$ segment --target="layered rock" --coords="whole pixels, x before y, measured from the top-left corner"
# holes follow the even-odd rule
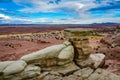
[[[52,47],[48,47],[42,50],[29,54],[22,57],[21,58],[20,60],[16,61],[10,61],[0,62],[0,80],[21,80],[26,79],[24,80],[40,75],[41,71],[41,67],[42,69],[43,70],[52,70],[52,69],[60,73],[64,73],[64,72],[65,68],[66,70],[65,72],[68,73],[70,71],[74,71],[78,69],[78,68],[73,62],[74,55],[74,51],[73,47],[69,41],[64,42],[63,44],[51,46]],[[63,71],[61,70],[62,68],[63,70]],[[74,66],[72,67],[69,66]]]
[[[66,29],[64,33],[67,39],[71,41],[73,44],[75,51],[75,59],[77,63],[78,63],[85,60],[89,57],[91,49],[92,49],[89,44],[89,36],[93,35],[92,34],[92,29],[86,29],[80,28],[76,28],[74,29]]]
[[[43,73],[43,76],[41,76],[41,75],[33,79],[34,80],[120,80],[120,76],[118,76],[114,74],[104,70],[104,69],[99,68],[95,70],[89,67],[85,67],[87,68],[80,69],[72,73],[65,76],[63,76],[59,74],[57,75],[49,73],[50,72]]]
[[[63,43],[63,44],[51,46],[52,47],[48,47],[42,50],[29,54],[22,57],[21,56],[21,60],[23,60],[27,62],[29,64],[33,64],[43,67],[47,67],[60,65],[64,65],[68,63],[73,61],[74,55],[74,51],[73,47],[70,42],[67,41]]]

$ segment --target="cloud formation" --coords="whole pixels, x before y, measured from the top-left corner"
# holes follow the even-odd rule
[[[0,20],[10,20],[11,18],[10,17],[3,14],[0,14]]]
[[[24,23],[52,23],[50,24],[57,23],[65,24],[69,23],[73,24],[74,23],[80,24],[87,23],[103,22],[118,22],[120,17],[120,0],[7,0],[12,2],[10,3],[5,3],[17,8],[14,9],[10,9],[12,8],[7,6],[8,5],[2,4],[6,6],[3,7],[0,7],[0,14],[5,15],[9,17],[10,17],[10,19],[9,21],[13,22],[17,21],[18,22],[20,21]],[[0,20],[4,20],[6,19],[2,19]],[[3,3],[4,3],[6,2],[1,2]],[[1,3],[0,4],[1,6]]]

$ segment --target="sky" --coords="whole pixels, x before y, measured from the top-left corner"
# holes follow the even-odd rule
[[[120,23],[120,0],[0,0],[0,24],[83,24],[100,23],[112,22],[115,23]]]

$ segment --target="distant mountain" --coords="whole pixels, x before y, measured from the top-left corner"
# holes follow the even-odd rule
[[[0,24],[1,27],[5,27],[3,26],[8,27],[14,26],[17,27],[21,26],[20,27],[22,26],[23,27],[55,27],[55,26],[59,27],[63,26],[61,27],[90,27],[95,26],[93,27],[102,26],[113,26],[120,25],[120,23],[107,22],[105,23],[99,23],[85,24]]]

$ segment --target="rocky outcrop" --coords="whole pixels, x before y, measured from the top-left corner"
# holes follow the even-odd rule
[[[0,62],[0,80],[120,80],[120,76],[118,76],[114,74],[104,70],[101,68],[104,64],[105,55],[100,53],[96,54],[90,54],[91,47],[89,45],[89,40],[88,36],[91,35],[91,30],[87,30],[81,29],[83,30],[67,30],[67,34],[66,32],[67,37],[70,41],[71,42],[67,41],[63,43],[63,44],[51,46],[44,49],[24,56],[19,59],[21,60],[14,61],[10,61]]]
[[[104,64],[104,60],[105,56],[104,54],[90,54],[90,55],[87,59],[76,64],[74,61],[75,56],[74,53],[74,49],[72,45],[69,41],[67,41],[62,44],[49,47],[39,51],[26,55],[20,58],[20,60],[16,61],[10,61],[0,62],[0,80],[101,80],[107,80],[105,79],[112,80],[120,80],[120,77],[112,73],[106,71],[100,68],[98,67],[100,67]],[[51,64],[52,62],[52,66]]]
[[[89,44],[89,36],[93,35],[92,34],[92,29],[77,28],[75,29],[67,29],[63,30],[66,31],[64,33],[67,39],[72,42],[73,45],[75,50],[75,56],[76,54],[75,58],[75,61],[78,63],[85,60],[89,57],[91,49],[92,49]]]
[[[33,64],[38,65],[42,67],[47,67],[59,65],[64,65],[68,63],[73,61],[74,55],[74,51],[73,47],[70,42],[67,41],[63,43],[63,44],[51,46],[52,47],[48,47],[42,50],[29,54],[22,57],[21,56],[21,60],[23,60],[27,62],[29,64]]]
[[[40,75],[41,73],[41,67],[43,71],[44,70],[54,70],[61,74],[65,74],[66,72],[66,74],[73,71],[77,70],[78,68],[73,62],[74,55],[74,51],[73,47],[69,41],[64,42],[63,44],[51,46],[39,51],[26,55],[20,58],[20,60],[16,61],[10,61],[0,62],[0,80],[21,80],[26,79],[24,80]]]

